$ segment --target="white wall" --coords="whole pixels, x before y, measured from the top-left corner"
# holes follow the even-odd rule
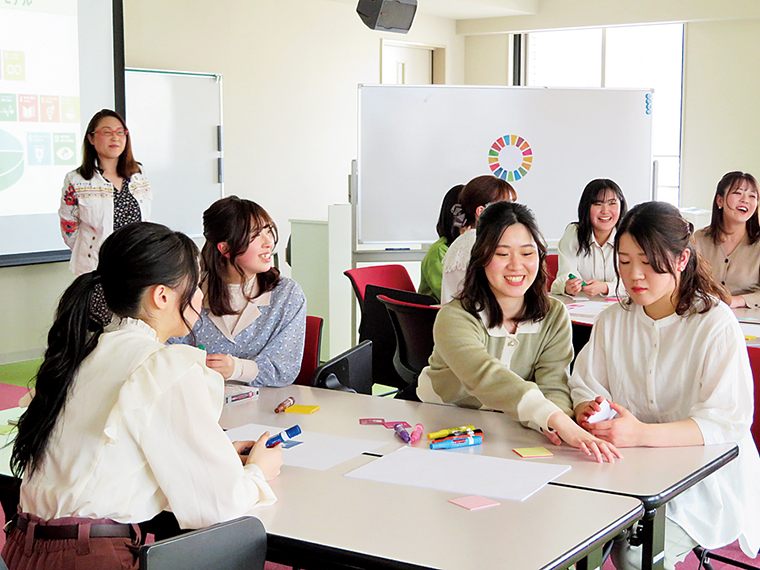
[[[504,69],[503,50],[498,49],[510,32],[560,28],[685,21],[684,58],[684,98],[682,132],[681,205],[710,209],[715,187],[722,174],[731,170],[741,170],[760,175],[760,138],[755,135],[760,127],[760,113],[756,107],[760,96],[760,2],[729,0],[722,2],[703,0],[662,2],[653,0],[625,3],[590,0],[580,3],[561,0],[542,0],[538,15],[458,22],[458,31],[466,35],[466,80],[473,84],[508,84],[500,81]]]
[[[682,204],[710,209],[717,182],[724,173],[733,170],[742,170],[760,177],[760,106],[760,19],[691,23],[687,25],[685,37],[686,54],[685,58],[682,148]]]
[[[126,61],[128,66],[222,73],[224,77],[225,190],[260,202],[274,217],[285,241],[289,233],[288,219],[326,219],[328,204],[347,202],[350,161],[356,157],[357,83],[380,83],[381,38],[446,46],[446,83],[464,82],[464,38],[455,35],[455,21],[417,15],[409,35],[374,32],[365,27],[355,12],[356,4],[323,0],[290,0],[260,1],[217,0],[213,3],[164,0],[124,0],[125,19]],[[148,166],[149,158],[137,157]]]
[[[356,3],[325,0],[138,0],[124,0],[126,66],[221,73],[224,77],[226,192],[259,201],[277,220],[282,238],[281,252],[289,234],[289,218],[326,219],[328,204],[347,202],[350,161],[356,157],[357,83],[380,83],[381,38],[422,43],[446,48],[446,82],[458,84],[464,83],[464,38],[456,35],[454,20],[417,15],[408,35],[375,32],[365,27],[355,12]],[[47,333],[59,295],[72,279],[65,263],[0,269],[0,363],[42,355]],[[150,170],[150,157],[136,157]],[[192,121],[192,115],[176,119]]]

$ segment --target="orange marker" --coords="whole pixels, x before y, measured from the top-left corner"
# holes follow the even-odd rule
[[[295,404],[295,401],[294,397],[289,397],[278,405],[274,410],[275,413],[279,413],[284,411],[291,406]]]

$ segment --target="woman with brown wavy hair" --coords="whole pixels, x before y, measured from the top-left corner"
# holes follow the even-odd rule
[[[291,384],[299,373],[303,355],[306,317],[306,298],[296,281],[281,276],[278,269],[273,266],[273,255],[278,235],[276,225],[264,208],[254,202],[233,195],[214,202],[203,214],[206,243],[202,248],[204,304],[200,319],[193,330],[196,340],[207,352],[206,364],[225,378],[257,386],[285,386]],[[189,335],[182,342],[191,343]]]
[[[481,213],[478,221],[476,242],[473,247],[461,294],[439,311],[434,327],[434,351],[419,378],[417,395],[424,402],[455,404],[463,407],[496,409],[532,428],[541,431],[557,446],[564,441],[601,461],[613,461],[620,456],[613,446],[589,434],[572,420],[570,395],[567,383],[569,366],[573,355],[569,314],[561,302],[548,296],[544,266],[546,247],[533,215],[527,207],[517,203],[502,201],[488,206]]]

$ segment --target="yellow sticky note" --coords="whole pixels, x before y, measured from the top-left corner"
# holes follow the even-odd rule
[[[758,337],[750,335],[745,335],[745,340],[747,341],[751,341],[756,339]]]
[[[553,456],[553,453],[543,447],[533,447],[529,448],[516,448],[512,450],[519,455],[524,458],[528,458],[549,457]]]
[[[284,410],[285,413],[310,414],[315,412],[319,409],[319,405],[293,405]]]

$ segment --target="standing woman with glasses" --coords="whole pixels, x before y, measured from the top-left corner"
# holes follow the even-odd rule
[[[103,109],[94,115],[88,124],[83,143],[83,161],[80,167],[66,175],[63,186],[62,200],[59,212],[62,236],[66,244],[72,251],[70,269],[77,276],[93,270],[97,267],[99,249],[104,240],[114,231],[132,222],[146,221],[150,215],[151,189],[139,163],[133,158],[128,128],[124,120],[119,114],[111,110]]]

